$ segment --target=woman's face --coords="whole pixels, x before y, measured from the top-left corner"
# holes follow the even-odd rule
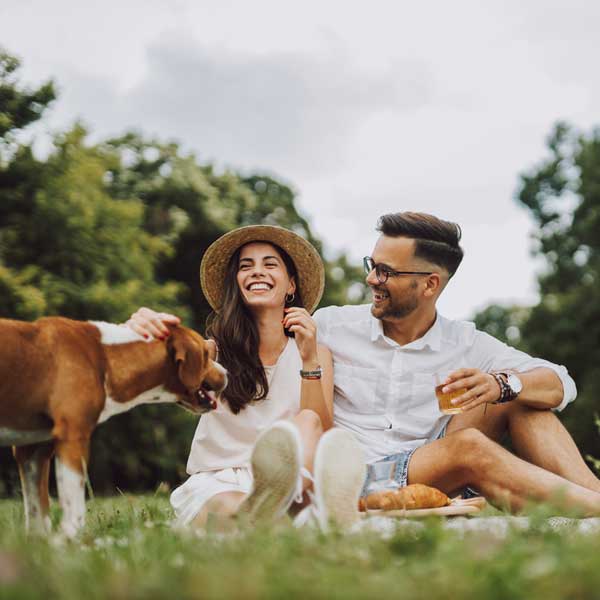
[[[263,242],[251,242],[242,247],[239,258],[237,276],[237,282],[245,304],[252,309],[275,308],[284,308],[286,295],[294,293],[296,287],[293,277],[289,276],[286,267],[280,254],[271,244]]]

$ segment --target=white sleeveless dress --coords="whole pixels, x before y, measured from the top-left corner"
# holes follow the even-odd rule
[[[301,380],[298,372],[302,367],[302,361],[294,339],[289,339],[276,364],[264,367],[270,389],[266,399],[248,405],[236,415],[231,412],[226,402],[219,402],[217,409],[202,416],[199,422],[192,442],[186,470],[191,477],[172,492],[170,500],[176,514],[176,526],[187,526],[210,498],[219,493],[234,491],[249,493],[252,483],[252,476],[250,468],[250,457],[254,443],[260,433],[279,419],[292,419],[300,410]]]

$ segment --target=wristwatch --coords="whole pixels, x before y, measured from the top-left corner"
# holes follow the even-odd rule
[[[522,382],[516,374],[503,372],[496,372],[492,374],[498,383],[501,391],[500,398],[494,403],[499,404],[515,400],[522,390],[523,386]]]
[[[515,398],[522,392],[523,386],[521,379],[517,375],[513,373],[509,373],[507,377],[507,383],[511,391],[513,396],[511,399]]]

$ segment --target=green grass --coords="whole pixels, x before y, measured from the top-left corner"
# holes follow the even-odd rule
[[[489,600],[504,598],[551,599],[600,597],[600,537],[551,532],[543,527],[544,511],[539,512],[530,531],[512,533],[503,541],[482,533],[464,536],[442,528],[438,519],[431,519],[419,533],[399,528],[386,539],[377,534],[325,535],[310,529],[296,530],[289,526],[254,530],[221,539],[216,534],[203,537],[176,534],[168,525],[172,514],[165,496],[125,496],[88,502],[87,526],[78,542],[57,545],[50,540],[25,537],[20,501],[0,501],[0,599],[28,598],[93,600],[97,598],[396,598],[432,600],[466,598]]]

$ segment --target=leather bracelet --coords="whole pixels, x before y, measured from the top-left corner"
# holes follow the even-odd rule
[[[322,375],[322,369],[319,365],[316,370],[306,370],[300,369],[299,373],[302,379],[311,380],[317,380],[321,379]]]
[[[494,404],[502,404],[508,402],[512,400],[516,397],[509,386],[505,381],[503,377],[504,373],[498,372],[492,372],[491,374],[496,380],[499,385],[501,390],[501,394],[499,399]]]

